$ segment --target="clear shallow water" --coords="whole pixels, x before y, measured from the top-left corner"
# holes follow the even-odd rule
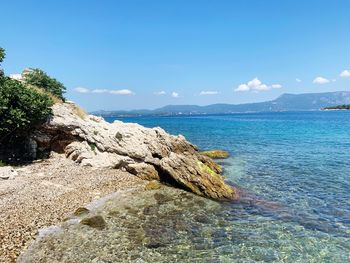
[[[65,258],[71,262],[86,262],[87,258],[96,262],[294,262],[350,262],[350,112],[306,112],[304,113],[268,113],[215,116],[156,118],[129,118],[122,121],[136,122],[149,127],[159,126],[174,134],[183,134],[189,140],[204,150],[218,148],[228,150],[232,156],[223,162],[226,178],[246,190],[247,194],[242,202],[231,204],[221,204],[173,189],[164,187],[160,190],[139,192],[127,197],[114,199],[93,213],[102,214],[106,219],[108,228],[101,231],[78,225],[69,226],[62,234],[47,237],[37,248],[37,256],[81,255]],[[119,210],[115,220],[108,215],[112,210]],[[67,247],[71,247],[70,253],[67,252]],[[129,221],[129,227],[123,227]],[[155,196],[157,192],[163,196]],[[164,202],[158,200],[169,200]]]

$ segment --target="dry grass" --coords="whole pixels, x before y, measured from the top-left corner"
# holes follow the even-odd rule
[[[48,96],[53,102],[53,104],[56,104],[63,103],[62,99],[61,99],[54,95],[36,86],[32,85],[25,85],[28,87],[31,89],[32,89],[41,94],[44,94]],[[88,115],[86,111],[80,107],[74,104],[73,107],[73,113],[80,117],[81,119],[85,119]]]
[[[86,111],[80,107],[76,105],[74,105],[73,110],[74,113],[82,119],[85,119],[88,115]]]
[[[50,97],[54,104],[63,103],[62,99],[61,99],[54,95],[36,86],[32,85],[25,85],[28,87],[31,89],[32,89],[41,94],[45,94],[49,97]],[[73,107],[73,113],[80,117],[81,119],[85,119],[88,115],[86,111],[80,107],[74,104]]]
[[[26,86],[30,88],[31,89],[32,89],[41,94],[44,94],[48,96],[52,100],[54,104],[60,103],[64,102],[62,100],[49,92],[46,91],[36,86],[32,85],[30,85],[26,84]]]

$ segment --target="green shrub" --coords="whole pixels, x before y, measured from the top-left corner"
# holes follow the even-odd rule
[[[23,82],[11,79],[5,75],[0,67],[0,160],[6,160],[6,163],[15,163],[24,160],[31,160],[32,156],[28,151],[28,134],[32,131],[34,127],[47,119],[51,112],[51,107],[54,102],[61,102],[63,99],[63,94],[65,90],[63,84],[54,79],[50,78],[46,73],[40,70],[36,69],[25,73],[25,79]],[[0,64],[5,57],[5,53],[4,49],[0,48]]]
[[[96,155],[96,144],[92,143],[88,143],[90,147],[90,148]]]
[[[2,62],[5,57],[5,50],[2,48],[0,48],[0,62]]]
[[[55,79],[47,75],[43,70],[37,69],[30,69],[30,71],[25,74],[24,77],[24,82],[27,84],[35,86],[44,90],[63,100],[64,100],[63,94],[65,93],[66,89],[66,88],[62,83]]]
[[[323,109],[334,110],[350,110],[350,104],[345,104],[341,105],[338,105],[334,106],[326,107]]]
[[[0,47],[0,64],[2,62],[5,57],[5,50],[4,49]],[[0,77],[4,75],[3,71],[0,67]]]
[[[52,100],[47,94],[38,92],[34,89],[29,88],[20,82],[4,76],[0,76],[0,143],[4,137],[10,134],[19,134],[30,130],[30,128],[43,121],[47,118],[51,111],[49,107],[53,104]]]

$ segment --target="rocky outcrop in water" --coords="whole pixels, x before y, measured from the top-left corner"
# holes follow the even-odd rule
[[[174,136],[170,135],[160,128],[146,128],[137,124],[120,122],[108,123],[99,117],[85,114],[75,105],[71,103],[54,104],[52,109],[53,113],[51,118],[30,135],[32,154],[37,155],[43,152],[55,151],[65,153],[67,157],[82,165],[103,168],[123,169],[143,179],[160,181],[215,199],[236,199],[237,195],[235,189],[225,183],[223,178],[220,174],[221,168],[210,158],[199,153],[196,147],[190,143],[182,136]]]
[[[209,157],[213,159],[225,159],[229,157],[229,153],[225,151],[221,150],[208,150],[210,151],[205,151],[201,152],[201,154]]]

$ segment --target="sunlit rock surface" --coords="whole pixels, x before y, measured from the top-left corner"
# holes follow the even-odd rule
[[[111,124],[96,116],[84,114],[75,104],[70,103],[54,104],[52,117],[34,132],[31,138],[37,148],[36,152],[55,151],[65,153],[67,157],[83,165],[102,168],[110,168],[126,170],[144,179],[151,180],[158,180],[193,192],[210,198],[222,200],[229,200],[238,198],[236,190],[225,183],[223,178],[220,174],[221,170],[220,166],[213,162],[212,159],[199,153],[196,147],[190,143],[182,136],[172,136],[159,127],[150,129],[137,124],[117,121]]]

